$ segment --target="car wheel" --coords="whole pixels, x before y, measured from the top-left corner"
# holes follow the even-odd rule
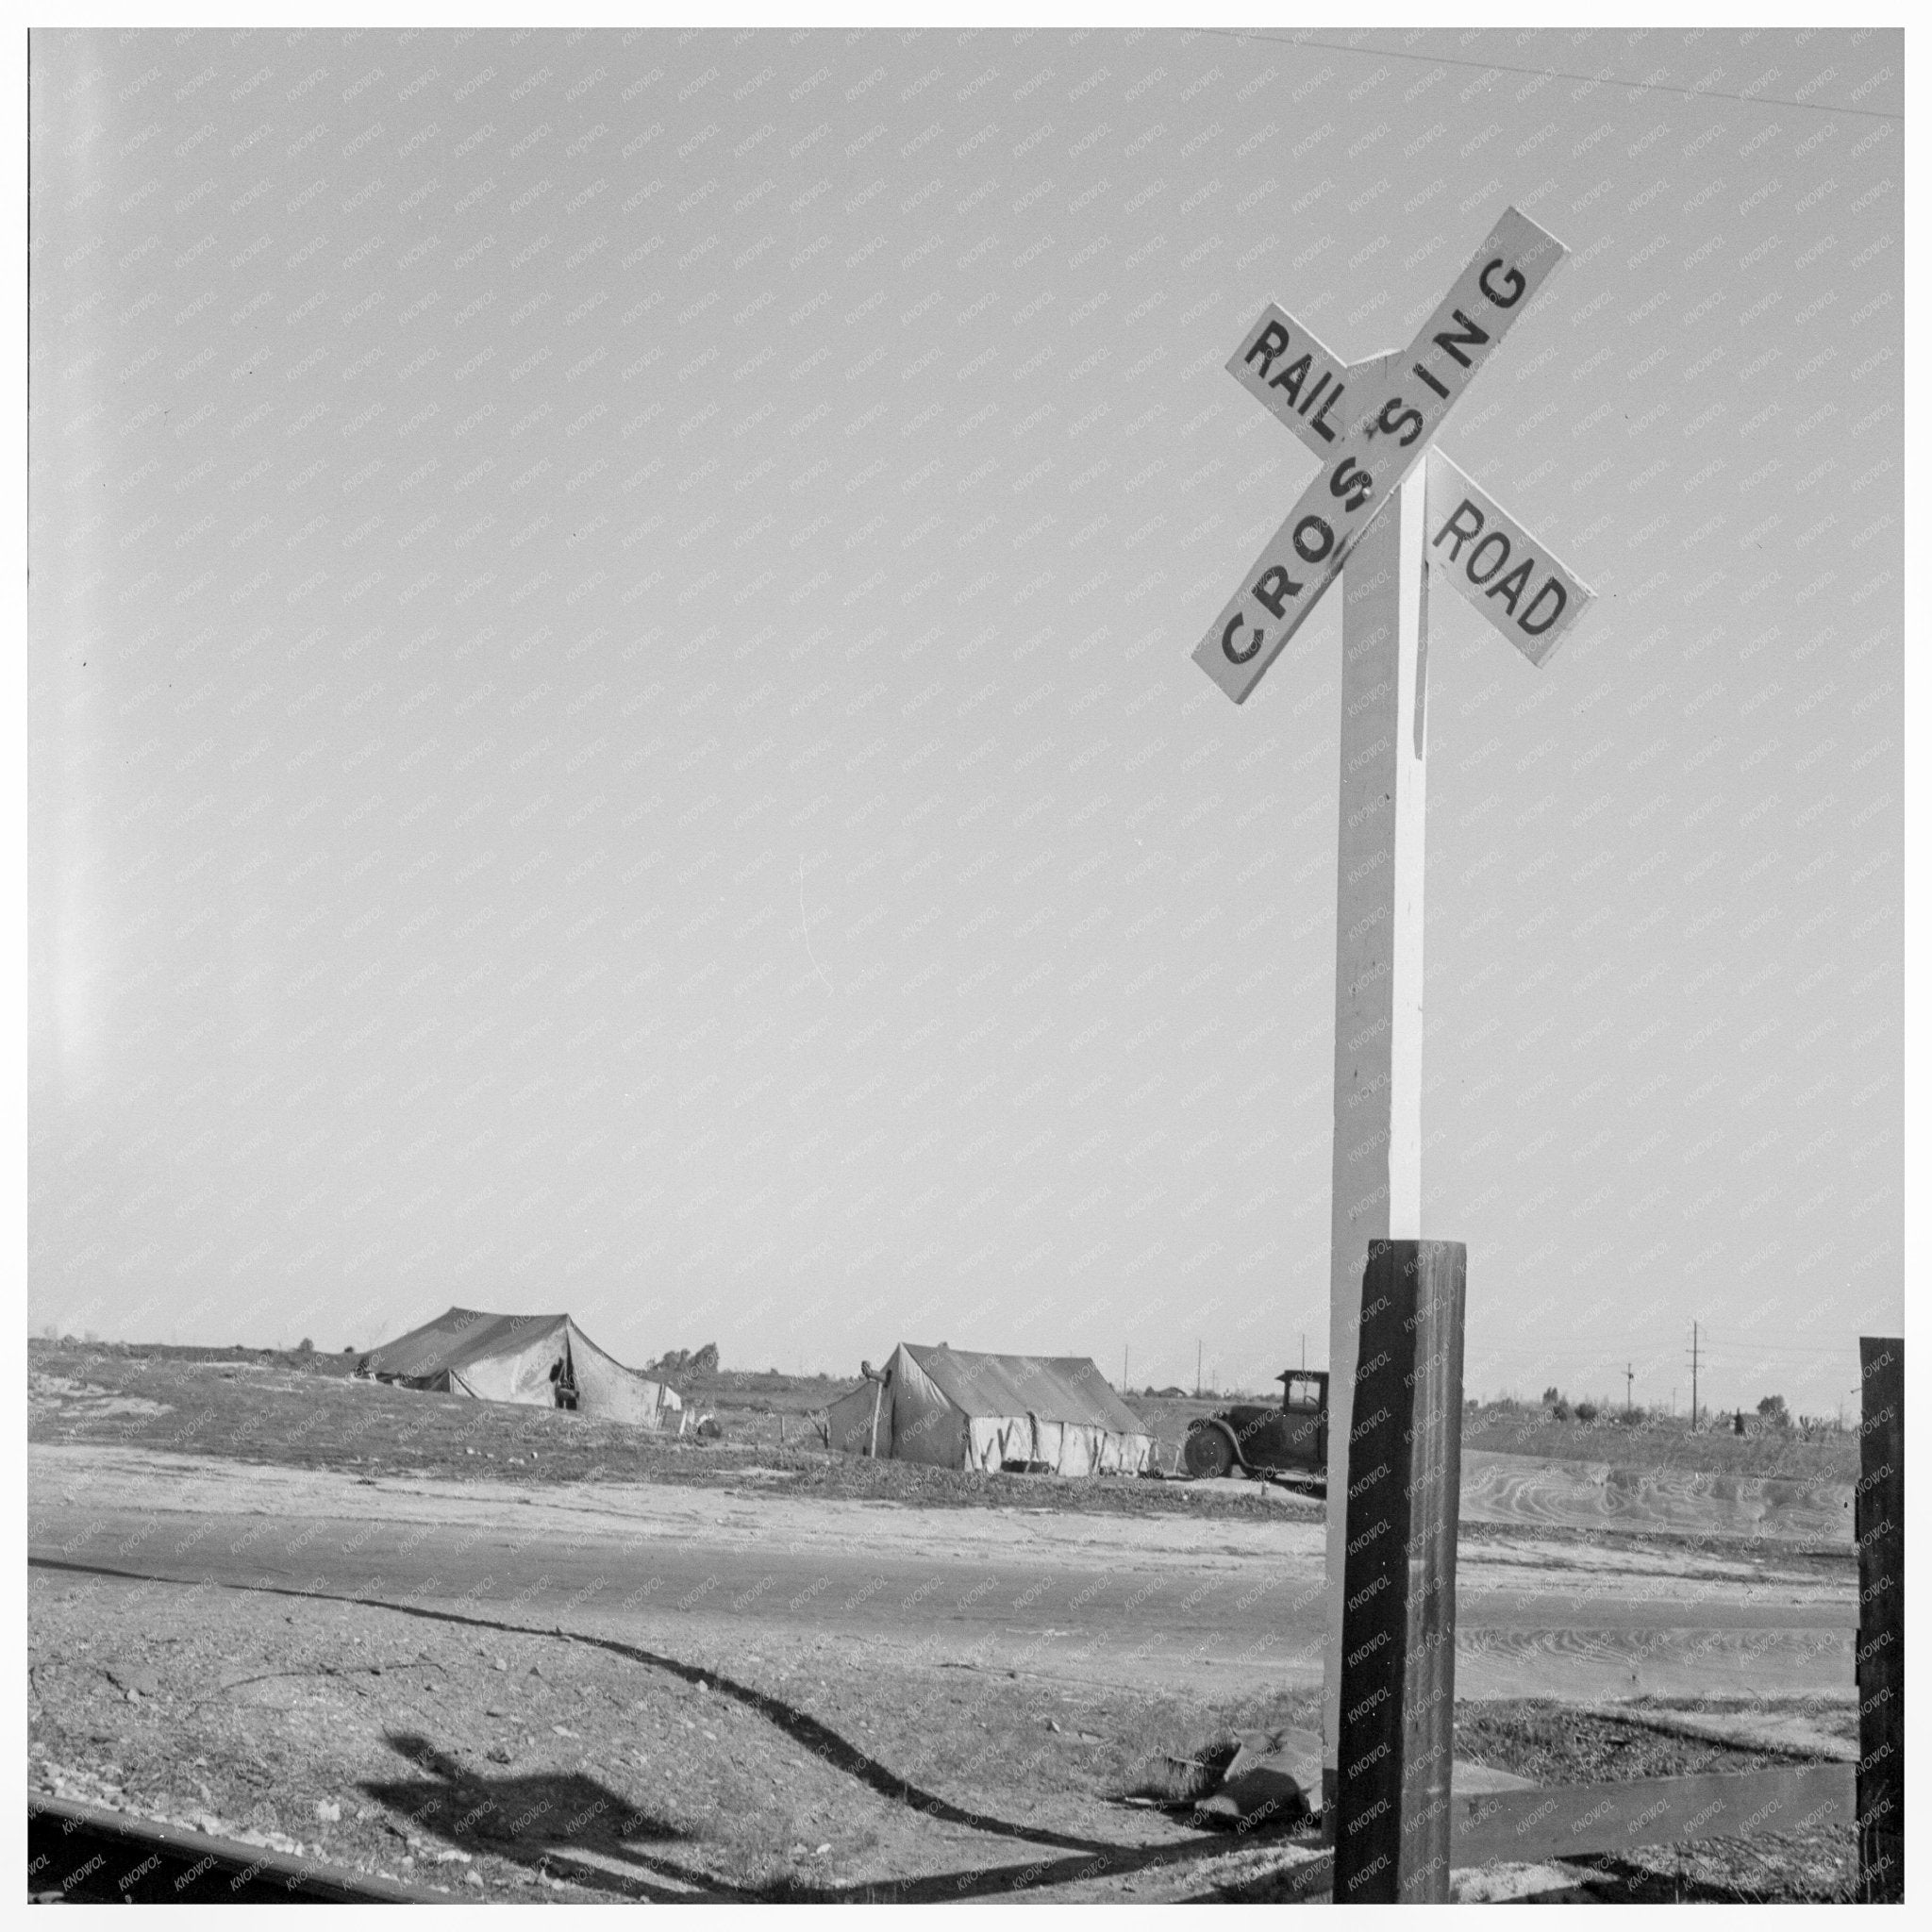
[[[1184,1460],[1190,1474],[1197,1478],[1224,1477],[1229,1474],[1234,1462],[1233,1452],[1224,1435],[1218,1428],[1200,1427],[1189,1433],[1184,1445]]]

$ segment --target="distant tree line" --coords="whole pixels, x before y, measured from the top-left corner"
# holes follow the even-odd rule
[[[1541,1406],[1557,1423],[1574,1420],[1588,1425],[1600,1418],[1625,1424],[1667,1421],[1667,1410],[1581,1399],[1574,1403],[1553,1384],[1542,1391]],[[1756,1406],[1757,1428],[1784,1431],[1795,1428],[1807,1440],[1815,1435],[1837,1433],[1840,1425],[1834,1417],[1791,1416],[1783,1395],[1774,1393],[1761,1398]],[[1734,1412],[1718,1412],[1720,1427],[1728,1422],[1736,1433],[1746,1433],[1744,1412],[1740,1409]],[[1699,1423],[1709,1416],[1710,1410],[1701,1407]]]
[[[715,1342],[709,1342],[695,1350],[670,1350],[645,1366],[644,1373],[656,1374],[668,1379],[682,1376],[709,1376],[718,1374],[720,1362],[719,1349]]]

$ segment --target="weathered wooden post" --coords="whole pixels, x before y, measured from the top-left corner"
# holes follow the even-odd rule
[[[1294,318],[1271,303],[1228,362],[1229,372],[1322,461],[1322,468],[1196,647],[1193,658],[1233,701],[1242,704],[1336,578],[1344,580],[1331,1224],[1327,1584],[1324,1718],[1324,1804],[1332,1801],[1340,1716],[1345,1527],[1360,1274],[1372,1241],[1421,1237],[1424,847],[1426,766],[1427,581],[1438,574],[1539,668],[1587,608],[1592,593],[1433,445],[1439,428],[1564,255],[1563,245],[1514,208],[1507,209],[1407,350],[1348,365]]]
[[[1901,1902],[1904,1896],[1905,1577],[1904,1408],[1903,1338],[1860,1338],[1862,1394],[1859,1478],[1855,1512],[1859,1584],[1859,1612],[1856,1671],[1859,1721],[1859,1757],[1857,1773],[1858,1885],[1860,1902]]]
[[[1455,1603],[1466,1251],[1459,1241],[1400,1240],[1371,1242],[1362,1280],[1346,1529],[1338,1776],[1334,1816],[1334,1897],[1337,1903],[1447,1902],[1452,1842],[1451,1777],[1454,1746]]]

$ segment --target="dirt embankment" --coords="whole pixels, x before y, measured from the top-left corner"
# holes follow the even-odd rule
[[[1794,1428],[1764,1428],[1740,1437],[1723,1427],[1691,1432],[1681,1420],[1657,1417],[1633,1424],[1607,1415],[1586,1423],[1541,1409],[1497,1405],[1466,1415],[1462,1439],[1465,1458],[1476,1452],[1494,1452],[1546,1461],[1599,1464],[1641,1471],[1677,1470],[1740,1478],[1751,1477],[1804,1484],[1852,1483],[1859,1474],[1857,1438],[1851,1430],[1805,1434]]]
[[[1480,1450],[1465,1453],[1462,1463],[1461,1517],[1466,1522],[1581,1529],[1620,1529],[1703,1536],[1787,1539],[1810,1543],[1849,1543],[1853,1537],[1853,1489],[1849,1483],[1567,1459],[1557,1461]]]

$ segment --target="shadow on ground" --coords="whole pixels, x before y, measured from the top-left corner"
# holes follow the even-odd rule
[[[934,1902],[991,1896],[1144,1873],[1229,1854],[1230,1834],[1219,1831],[1162,1846],[1121,1846],[1095,1840],[1076,1840],[945,1806],[936,1814],[963,1819],[992,1834],[1080,1847],[1026,1862],[979,1866],[904,1880],[869,1880],[835,1887],[787,1876],[762,1886],[734,1885],[673,1854],[671,1848],[691,1843],[690,1836],[583,1772],[491,1775],[469,1767],[417,1733],[390,1733],[386,1740],[416,1775],[362,1782],[361,1790],[391,1813],[468,1856],[490,1855],[517,1863],[541,1877],[567,1877],[577,1885],[616,1895],[662,1901],[812,1902]],[[1297,1896],[1326,1881],[1326,1861],[1299,1883]],[[1216,1898],[1242,1895],[1213,1888],[1201,1896]],[[930,1805],[912,1793],[911,1807],[931,1812]]]
[[[1032,1862],[973,1867],[908,1880],[872,1880],[832,1887],[789,1876],[758,1888],[733,1885],[659,1848],[691,1843],[689,1836],[585,1773],[485,1774],[417,1733],[391,1732],[386,1740],[416,1775],[361,1782],[363,1792],[456,1850],[491,1855],[614,1895],[675,1901],[915,1902],[985,1897],[1145,1873],[1227,1856],[1238,1841],[1221,1830],[1159,1846],[1125,1845],[1013,1822],[955,1804],[894,1773],[827,1724],[776,1696],[683,1659],[610,1638],[345,1593],[276,1585],[222,1585],[218,1588],[314,1602],[342,1603],[459,1627],[553,1639],[601,1649],[737,1700],[827,1764],[888,1800],[939,1821],[1044,1849]],[[167,1584],[182,1580],[111,1565],[30,1556],[30,1567]],[[1209,1888],[1202,1897],[1228,1895]],[[1246,1835],[1257,1847],[1263,1833]]]

